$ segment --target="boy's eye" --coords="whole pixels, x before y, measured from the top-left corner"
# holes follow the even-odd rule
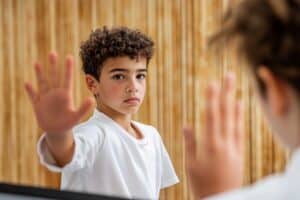
[[[122,80],[126,77],[124,75],[120,74],[116,74],[112,76],[112,79],[117,80]]]
[[[141,80],[146,78],[146,74],[138,74],[136,78]]]

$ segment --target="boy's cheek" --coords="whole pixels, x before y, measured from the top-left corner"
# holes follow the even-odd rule
[[[110,87],[106,87],[99,91],[100,94],[103,94],[100,96],[102,96],[107,99],[110,99],[112,101],[116,100],[120,98],[121,95],[122,97],[124,92],[123,92],[122,88],[118,87],[119,86],[110,85]]]
[[[118,84],[111,84],[109,87],[110,90],[113,91],[117,92],[118,90],[118,92],[123,91],[124,91],[124,88]]]

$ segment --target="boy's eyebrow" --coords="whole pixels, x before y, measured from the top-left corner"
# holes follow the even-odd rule
[[[129,70],[128,69],[120,68],[115,68],[111,70],[110,69],[109,73],[118,72],[129,72]],[[137,69],[138,72],[145,72],[149,71],[145,68],[146,69]]]
[[[148,72],[148,69],[146,68],[142,69],[139,69],[136,71],[141,72]]]
[[[124,72],[128,72],[129,70],[122,68],[115,68],[111,70],[110,69],[109,73],[117,72],[121,72],[119,71]]]

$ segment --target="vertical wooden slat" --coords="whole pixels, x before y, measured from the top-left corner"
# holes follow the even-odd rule
[[[7,164],[4,169],[4,179],[10,182],[16,182],[18,177],[17,163],[18,163],[17,147],[18,147],[16,128],[16,117],[14,116],[16,112],[16,101],[17,103],[16,94],[16,86],[14,74],[15,70],[15,53],[14,49],[15,45],[15,33],[14,31],[16,27],[14,17],[14,1],[5,1],[4,8],[4,24],[3,33],[6,37],[4,44],[4,48],[7,53],[4,58],[4,65],[7,70],[6,72],[5,81],[6,88],[5,89],[5,98],[6,106],[4,107],[5,119],[5,129],[8,133],[4,139],[5,143],[4,146],[5,160]]]
[[[114,12],[112,13],[114,17],[114,21],[113,25],[116,26],[120,26],[124,25],[125,19],[126,6],[128,5],[125,3],[129,1],[127,0],[128,1],[124,0],[126,1],[120,0],[114,0],[113,3]],[[123,9],[124,7],[124,11]]]
[[[50,37],[50,51],[53,51],[57,49],[56,46],[56,35],[57,33],[55,27],[56,19],[55,2],[56,1],[47,1],[48,15],[48,22]]]
[[[180,180],[181,184],[177,184],[174,189],[175,189],[174,194],[174,199],[185,199],[182,191],[184,181],[184,177],[185,171],[183,165],[182,166],[183,160],[182,152],[183,146],[182,139],[182,135],[181,133],[183,125],[182,120],[183,122],[182,113],[183,109],[182,100],[182,92],[178,92],[183,90],[181,71],[183,67],[179,64],[182,63],[181,52],[177,50],[182,48],[181,37],[182,39],[182,31],[176,31],[180,30],[182,21],[181,20],[182,9],[181,6],[181,0],[177,0],[173,2],[171,19],[177,19],[172,21],[172,33],[174,34],[172,42],[173,44],[172,53],[173,61],[172,68],[173,76],[171,79],[173,87],[172,89],[173,95],[173,101],[171,107],[173,111],[173,125],[172,123],[173,130],[170,134],[171,139],[173,147],[172,146],[173,152],[172,159],[175,169]]]
[[[26,169],[27,177],[32,184],[37,185],[41,185],[40,177],[41,173],[41,168],[38,164],[37,160],[37,156],[32,156],[32,152],[36,152],[35,144],[37,140],[38,136],[38,130],[36,122],[31,105],[28,98],[24,103],[24,108],[25,106],[24,112],[26,112],[26,116],[24,122],[25,125],[24,129],[28,136],[28,151],[26,151],[26,155],[25,160],[31,164],[26,164],[26,166],[31,165],[31,167],[22,167]],[[38,59],[37,58],[36,37],[36,22],[35,1],[33,0],[26,1],[25,8],[24,8],[26,13],[25,18],[27,22],[26,25],[26,32],[25,49],[27,49],[25,56],[25,65],[27,73],[25,75],[25,80],[30,81],[36,86],[34,77],[33,66],[34,60]]]
[[[3,31],[0,31],[0,95],[3,96],[4,96],[4,86],[3,88],[4,82],[4,57],[4,46],[3,35]],[[0,116],[0,161],[3,161],[5,157],[4,156],[4,138],[5,138],[4,116],[2,113]],[[2,0],[0,2],[0,29],[3,30],[4,28],[3,23],[4,25],[4,1]],[[0,176],[2,180],[4,176],[3,171],[4,173],[4,170],[5,166],[6,167],[4,162],[1,162],[0,165]],[[3,98],[0,98],[0,108],[2,111],[3,113],[4,104],[5,100],[4,102]]]
[[[188,43],[187,38],[187,21],[188,23],[187,16],[188,11],[186,5],[187,5],[185,0],[181,0],[180,4],[182,9],[181,12],[180,19],[181,23],[180,26],[180,30],[182,30],[182,33],[180,39],[181,47],[180,51],[180,55],[181,59],[180,66],[182,66],[180,73],[181,73],[181,78],[182,92],[181,90],[182,97],[181,95],[182,112],[181,117],[182,115],[182,121],[183,125],[185,125],[189,122],[190,123],[189,119],[188,115],[189,116],[187,107],[188,101],[188,90],[187,71],[187,67],[186,67],[188,63],[187,52],[188,45],[186,44]],[[189,193],[186,175],[185,173],[181,182],[183,185],[183,199],[190,199],[190,193]],[[183,161],[185,160],[185,153],[183,149]],[[182,161],[182,168],[184,169],[185,165]]]
[[[16,23],[16,44],[15,49],[16,67],[17,71],[15,73],[16,91],[18,98],[17,105],[15,105],[17,109],[14,118],[19,119],[17,122],[17,127],[21,127],[23,124],[24,115],[25,115],[23,103],[25,98],[23,87],[25,70],[24,69],[25,57],[23,49],[25,49],[25,39],[26,41],[25,34],[26,36],[24,25],[25,25],[24,20],[24,11],[23,7],[22,2],[18,0],[15,5],[16,11],[15,17]],[[22,131],[22,134],[18,134],[18,143],[24,148],[17,148],[18,154],[18,162],[17,167],[19,178],[18,176],[18,181],[22,183],[26,183],[26,169],[21,167],[23,163],[26,164],[25,157],[26,159],[26,151],[30,141],[26,136],[26,126]]]
[[[163,42],[164,38],[163,37],[163,33],[162,29],[163,25],[161,20],[163,17],[164,10],[163,9],[163,2],[162,0],[158,0],[156,6],[159,22],[156,27],[157,33],[156,48],[158,52],[156,52],[157,64],[157,75],[156,73],[157,79],[157,86],[158,86],[157,90],[158,112],[158,117],[157,115],[158,121],[158,129],[161,133],[164,129],[164,127],[163,118],[165,113],[163,112],[164,104],[164,100],[165,96],[163,92],[164,84],[164,80],[162,79],[164,66],[163,60],[165,52],[161,50],[164,49]]]
[[[173,60],[167,58],[172,58],[173,54],[174,45],[173,38],[176,33],[173,29],[172,11],[173,1],[162,1],[163,11],[162,29],[161,30],[163,34],[163,42],[161,47],[164,51],[164,56],[161,58],[163,59],[162,66],[163,67],[162,78],[161,80],[164,85],[168,85],[169,88],[163,87],[163,100],[164,98],[163,113],[164,113],[163,118],[168,118],[169,120],[164,122],[164,128],[161,133],[163,137],[166,148],[169,154],[173,161],[175,157],[174,152],[174,126],[173,128],[174,115],[170,115],[168,114],[170,110],[174,111],[173,104],[173,90],[174,92],[172,81],[174,74],[173,72],[176,70],[173,66]],[[166,199],[175,199],[174,192],[174,187],[172,187],[167,189],[166,195]]]
[[[111,26],[115,25],[116,17],[117,17],[115,14],[116,11],[114,5],[115,5],[115,1],[97,0],[96,3],[96,8],[97,24],[100,28],[101,27],[105,25],[108,27],[113,27]]]
[[[155,44],[154,48],[155,46],[154,55],[148,67],[147,88],[147,94],[146,96],[149,100],[149,109],[148,111],[150,116],[149,120],[154,126],[158,127],[158,119],[157,117],[159,112],[158,111],[157,90],[158,87],[157,82],[157,76],[156,76],[158,68],[159,68],[157,60],[157,53],[158,55],[157,46],[157,34],[158,34],[155,27],[156,27],[157,21],[157,11],[156,6],[157,2],[155,1],[146,1],[147,3],[146,8],[148,9],[146,10],[147,16],[147,24],[146,22],[147,31],[148,35],[152,38]]]
[[[164,82],[163,77],[164,65],[163,61],[165,52],[160,50],[164,48],[163,43],[164,38],[163,37],[163,17],[164,13],[163,4],[163,0],[158,0],[156,6],[158,19],[159,21],[156,26],[157,36],[156,45],[157,53],[156,51],[157,67],[157,75],[156,73],[157,79],[157,84],[158,88],[157,89],[158,115],[157,114],[158,121],[157,128],[163,138],[165,124],[163,122],[164,114],[165,116],[164,109],[164,102],[165,96],[163,92],[163,88]],[[159,198],[163,200],[167,198],[167,192],[163,190]],[[164,144],[168,142],[164,140]]]

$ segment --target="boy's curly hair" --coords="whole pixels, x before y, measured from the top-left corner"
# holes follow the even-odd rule
[[[132,59],[140,57],[140,56],[146,58],[148,64],[153,55],[154,49],[154,42],[149,37],[137,30],[133,30],[126,27],[118,27],[110,29],[104,26],[102,29],[97,29],[91,33],[89,37],[86,41],[81,44],[80,51],[80,55],[82,60],[83,66],[83,71],[87,74],[91,75],[99,81],[100,76],[103,63],[109,58],[123,56],[128,56]]]
[[[256,72],[257,67],[264,65],[270,69],[275,75],[284,80],[300,92],[300,0],[242,0],[236,7],[229,10],[225,16],[221,31],[212,37],[211,43],[223,41],[224,42],[235,40],[238,48],[238,52],[246,59],[254,71]],[[260,81],[259,80],[262,91],[264,87]]]

